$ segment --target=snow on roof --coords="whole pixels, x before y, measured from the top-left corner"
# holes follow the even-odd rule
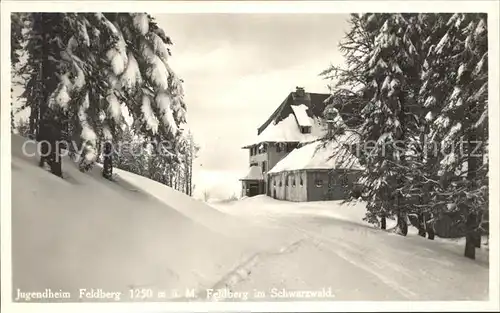
[[[319,140],[305,145],[292,151],[272,168],[268,173],[275,173],[279,172],[306,169],[354,169],[361,170],[362,168],[357,159],[354,155],[344,149],[340,149],[341,147],[338,141],[330,141],[324,145],[324,142]]]
[[[311,126],[311,132],[302,134],[298,126],[293,113],[290,114],[290,115],[278,123],[277,124],[271,123],[265,128],[263,132],[259,135],[247,145],[245,147],[265,142],[310,142],[318,139],[322,137],[326,134],[326,128],[323,122],[318,118],[307,117]]]
[[[296,118],[299,125],[303,127],[312,126],[311,120],[306,112],[308,108],[306,105],[302,104],[300,105],[291,105],[291,107],[294,113]]]
[[[264,178],[262,172],[262,170],[260,166],[254,165],[255,166],[251,166],[249,171],[247,175],[243,178],[239,180],[263,180]]]

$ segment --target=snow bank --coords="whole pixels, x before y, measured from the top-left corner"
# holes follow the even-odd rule
[[[317,141],[305,145],[292,151],[272,168],[268,173],[275,173],[283,171],[289,171],[303,169],[355,169],[360,170],[362,168],[355,156],[347,151],[341,150],[341,146],[335,141],[331,141],[325,144],[321,141]]]
[[[311,216],[326,217],[345,221],[364,226],[377,227],[363,220],[366,212],[366,202],[359,200],[355,200],[351,202],[345,202],[341,200],[335,201],[294,202],[284,201],[274,199],[265,195],[260,195],[252,197],[245,197],[235,201],[227,202],[219,202],[210,204],[215,208],[223,212],[238,216],[240,215],[247,216],[251,215],[256,216]],[[435,237],[434,242],[445,244],[450,244],[456,246],[464,247],[465,243],[465,237],[452,239],[446,238]],[[388,231],[394,231],[397,225],[396,220],[388,218],[386,227]],[[418,237],[418,230],[409,224],[408,235]],[[482,244],[485,250],[489,250],[489,243],[487,237],[482,237]],[[399,236],[393,232],[389,233]]]
[[[151,195],[165,204],[171,209],[177,211],[190,219],[199,223],[215,232],[234,237],[234,232],[241,229],[244,225],[238,224],[234,225],[234,219],[215,210],[202,201],[187,196],[181,192],[162,184],[139,175],[134,174],[114,167],[114,171],[118,177],[131,184],[143,191]]]
[[[365,225],[369,224],[363,221],[366,211],[366,203],[362,201],[354,201],[349,203],[340,201],[291,202],[274,199],[265,195],[260,195],[252,197],[246,197],[236,201],[225,203],[221,203],[213,204],[214,207],[223,212],[238,215],[273,215],[278,216],[301,215],[312,215],[330,217]]]
[[[128,301],[129,288],[139,287],[167,291],[167,297],[172,297],[170,291],[174,288],[206,288],[211,286],[243,259],[254,249],[234,235],[234,228],[245,229],[242,221],[223,214],[200,202],[160,184],[124,171],[116,170],[119,176],[115,183],[102,179],[100,167],[95,167],[90,173],[81,173],[73,162],[65,157],[63,164],[64,179],[59,178],[38,167],[34,144],[24,144],[24,139],[17,135],[12,135],[12,244],[13,288],[24,290],[62,289],[71,292],[73,301],[78,301],[78,288],[99,288],[114,292],[124,292],[121,301]]]

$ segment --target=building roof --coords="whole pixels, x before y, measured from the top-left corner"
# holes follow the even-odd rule
[[[322,121],[323,117],[323,112],[327,104],[326,100],[330,98],[329,94],[308,93],[302,88],[297,87],[296,91],[290,93],[275,111],[258,129],[257,136],[250,141],[242,148],[247,148],[265,142],[282,142],[301,143],[314,141],[322,137],[326,131],[326,127]],[[311,126],[311,132],[303,134],[299,126]]]
[[[308,107],[307,113],[309,117],[321,117],[326,106],[326,101],[330,98],[329,94],[312,93],[306,92],[302,88],[297,88],[297,90],[288,94],[288,95],[278,108],[271,115],[258,129],[258,135],[260,135],[268,126],[271,122],[278,123],[282,120],[286,118],[291,114],[293,114],[292,105],[303,105]]]
[[[261,167],[257,165],[254,165],[250,167],[249,171],[245,177],[240,179],[241,181],[246,180],[264,180]]]
[[[260,134],[253,139],[246,145],[242,148],[247,148],[260,143],[269,142],[283,142],[304,143],[314,141],[326,135],[327,127],[321,118],[314,118],[307,116],[307,122],[303,121],[304,124],[311,126],[311,133],[302,133],[297,123],[296,118],[292,112],[290,115],[276,124],[272,123]]]
[[[288,171],[310,169],[344,169],[361,170],[363,169],[355,155],[345,149],[342,148],[341,142],[352,143],[356,142],[356,136],[352,133],[346,132],[346,134],[338,138],[341,140],[334,140],[325,142],[321,140],[314,141],[292,151],[284,158],[275,165],[268,173],[276,173],[284,171]]]

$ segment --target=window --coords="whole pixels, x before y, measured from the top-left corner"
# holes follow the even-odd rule
[[[343,176],[342,174],[341,182],[342,186],[347,186],[348,184],[348,178],[346,174],[344,174]]]
[[[321,179],[317,179],[315,182],[316,187],[321,188],[319,187],[323,187],[323,181]]]
[[[267,152],[267,144],[263,143],[261,144],[257,147],[258,151],[257,153],[259,154]]]
[[[334,173],[330,173],[328,185],[329,187],[333,187],[338,185],[337,178],[337,173],[333,172]]]
[[[359,146],[358,144],[352,144],[348,147],[350,148],[350,152],[356,156],[359,156],[360,155],[360,151]]]
[[[285,179],[285,186],[289,186],[289,179],[287,176]]]
[[[278,153],[282,151],[281,143],[277,143],[276,146],[276,152],[278,152]]]
[[[262,162],[262,172],[265,173],[266,171],[266,161]]]
[[[282,181],[280,177],[279,186],[280,187],[282,187]]]
[[[276,186],[276,178],[273,178],[273,185]]]
[[[305,134],[310,133],[311,133],[311,127],[309,126],[301,126],[301,132]]]
[[[354,184],[353,189],[352,187],[353,192],[354,193],[352,193],[355,198],[357,198],[362,197],[363,185],[359,184]]]
[[[292,177],[292,187],[295,187],[296,186],[296,182],[295,177]]]
[[[300,180],[300,186],[303,186],[303,179],[301,175]]]
[[[290,143],[286,143],[286,152],[290,152],[295,149],[298,145],[299,144]]]

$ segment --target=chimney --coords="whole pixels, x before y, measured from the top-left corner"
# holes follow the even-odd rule
[[[297,96],[298,97],[305,97],[305,91],[304,87],[298,87],[297,85],[296,90],[296,92],[295,92]]]
[[[335,122],[336,118],[338,118],[338,111],[332,106],[327,106],[327,107],[323,113],[327,124],[327,129],[328,137],[334,136],[333,135],[334,131],[336,127]]]

